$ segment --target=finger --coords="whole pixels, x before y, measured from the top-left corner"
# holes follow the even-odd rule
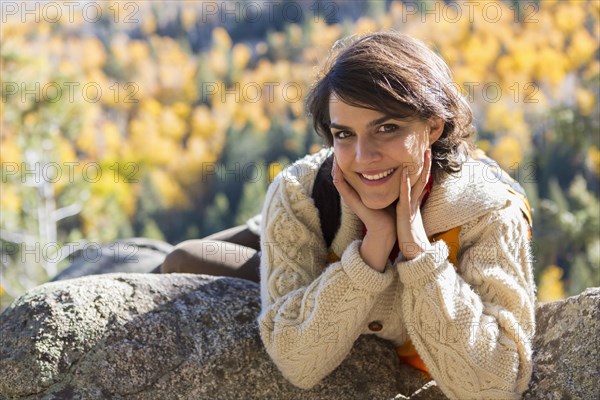
[[[431,175],[432,165],[432,149],[428,148],[425,153],[425,160],[424,165],[426,173],[426,178],[425,183],[427,184]]]
[[[358,194],[348,183],[345,179],[344,175],[334,157],[332,172],[333,181],[334,185],[340,194],[346,204],[347,204],[353,209],[360,204],[357,203],[362,203]]]
[[[335,174],[336,170],[338,167],[336,159],[334,153],[332,160],[332,167],[331,172],[332,178]]]
[[[344,175],[336,161],[335,157],[334,155],[332,169],[332,174],[333,182],[336,186],[336,188],[339,183],[344,182]]]
[[[402,168],[401,175],[400,192],[399,201],[397,207],[397,214],[400,215],[406,216],[410,214],[410,209],[411,201],[410,203],[411,193],[411,189],[409,177],[409,169],[406,165]]]
[[[336,170],[336,179],[334,184],[340,195],[343,201],[359,218],[362,222],[368,221],[369,210],[367,208],[363,203],[358,193],[345,179],[342,171],[338,166]]]
[[[424,153],[423,166],[422,170],[416,183],[412,188],[412,203],[413,209],[420,207],[422,200],[427,192],[425,189],[429,180],[431,172],[431,150],[427,149]]]
[[[332,168],[332,174],[333,182],[336,187],[342,183],[345,183],[344,175],[336,161],[334,156]]]
[[[431,159],[430,150],[427,148],[423,154],[422,168],[420,174],[419,172],[419,177],[413,187],[413,192],[415,189],[419,189],[426,186],[428,181],[431,168]]]
[[[413,213],[416,213],[420,208],[423,202],[423,198],[424,199],[427,192],[428,191],[424,190],[423,191],[419,197],[417,202],[415,204],[413,209]]]

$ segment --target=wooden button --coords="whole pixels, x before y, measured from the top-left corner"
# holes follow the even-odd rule
[[[378,321],[374,321],[370,323],[369,322],[368,328],[372,331],[376,332],[380,331],[383,327],[381,323]]]

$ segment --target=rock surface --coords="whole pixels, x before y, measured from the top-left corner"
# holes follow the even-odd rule
[[[104,245],[89,245],[70,254],[68,258],[72,260],[71,264],[54,277],[51,281],[70,279],[90,275],[123,272],[135,272],[139,273],[150,272],[159,266],[174,248],[174,246],[159,240],[143,238],[128,238]]]
[[[258,285],[245,280],[182,274],[159,275],[147,274],[107,274],[45,284],[29,292],[14,302],[0,317],[0,394],[6,398],[47,399],[79,398],[142,399],[326,399],[338,398],[359,399],[390,398],[407,398],[429,381],[408,367],[400,366],[390,344],[372,337],[361,338],[344,364],[313,390],[303,391],[288,383],[270,360],[261,343],[256,321],[260,308]],[[435,393],[435,398],[444,398],[438,388],[431,384],[411,398],[420,399],[426,393]]]
[[[569,399],[600,399],[600,288],[590,288],[578,296],[571,297],[566,300],[542,304],[537,309],[536,314],[537,334],[534,341],[534,367],[532,380],[528,391],[524,394],[524,399],[546,399],[550,400]]]
[[[399,363],[391,344],[371,336],[362,336],[357,342],[348,358],[325,380],[309,391],[300,390],[285,380],[267,355],[260,340],[256,320],[260,307],[259,286],[246,280],[185,274],[158,275],[121,273],[91,276],[43,285],[30,291],[14,302],[0,317],[0,398],[31,399],[330,399],[445,399],[438,387],[419,372]],[[525,396],[530,399],[598,398],[598,333],[600,287],[562,302],[544,304],[538,310],[539,333],[536,339],[534,380]]]

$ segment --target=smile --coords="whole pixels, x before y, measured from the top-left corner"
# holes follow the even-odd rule
[[[370,181],[375,181],[380,180],[388,176],[394,172],[396,168],[392,168],[387,171],[385,171],[376,175],[358,174],[360,175],[364,178]]]

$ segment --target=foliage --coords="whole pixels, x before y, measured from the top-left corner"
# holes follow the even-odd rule
[[[598,179],[600,170],[598,91],[600,66],[598,51],[600,3],[596,1],[471,2],[471,12],[459,2],[460,17],[444,2],[371,1],[299,2],[299,18],[291,18],[280,9],[251,21],[246,14],[207,13],[202,2],[127,2],[136,6],[133,15],[119,3],[102,3],[102,19],[90,24],[77,9],[71,22],[65,12],[59,22],[22,23],[18,14],[1,25],[2,96],[0,146],[2,181],[0,231],[2,246],[2,306],[25,290],[43,282],[68,263],[63,246],[71,242],[83,246],[136,235],[160,238],[175,243],[239,224],[259,211],[269,179],[283,166],[320,146],[304,113],[303,98],[334,41],[350,34],[390,28],[405,32],[426,41],[449,62],[456,83],[475,111],[479,145],[524,185],[536,211],[534,217],[535,268],[540,280],[540,299],[563,296],[557,285],[563,285],[566,294],[574,294],[589,286],[600,286],[599,265]],[[44,175],[58,164],[61,178]],[[68,88],[76,83],[71,99]],[[249,2],[235,2],[243,9]]]

